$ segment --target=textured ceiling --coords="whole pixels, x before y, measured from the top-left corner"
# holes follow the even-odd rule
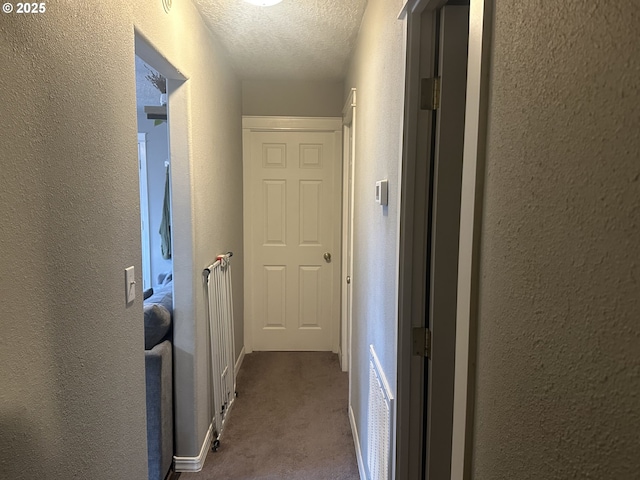
[[[367,0],[283,0],[280,4],[270,7],[255,6],[240,0],[192,0],[213,32],[226,48],[238,74],[241,79],[292,79],[335,80],[344,78],[349,58],[353,49]]]
[[[144,113],[143,108],[145,106],[156,106],[160,105],[160,91],[145,77],[152,72],[158,73],[138,57],[136,55],[135,59],[136,81],[136,104],[138,113]]]

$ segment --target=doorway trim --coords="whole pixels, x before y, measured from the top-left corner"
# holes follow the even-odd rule
[[[424,409],[424,360],[413,356],[412,333],[413,327],[424,326],[426,269],[425,216],[420,213],[425,211],[427,188],[416,175],[421,148],[418,127],[421,50],[428,47],[420,44],[421,14],[428,10],[434,11],[447,4],[447,0],[406,0],[398,18],[407,22],[407,55],[405,93],[405,129],[401,181],[403,196],[400,208],[401,227],[399,260],[397,389],[398,393],[396,455],[396,478],[422,479],[423,457],[425,453],[422,430]],[[471,0],[463,165],[458,269],[456,351],[454,382],[454,407],[452,427],[452,459],[451,480],[466,480],[471,478],[471,471],[475,382],[477,304],[479,282],[479,257],[488,117],[490,59],[493,0]]]
[[[151,281],[151,266],[149,226],[149,210],[147,164],[146,145],[146,133],[138,132],[138,154],[140,201],[141,226],[142,238],[142,269],[143,289],[146,290],[152,286]]]

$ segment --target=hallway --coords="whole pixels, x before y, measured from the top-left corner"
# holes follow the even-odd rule
[[[341,371],[337,355],[327,352],[255,352],[246,356],[238,375],[237,384],[238,395],[221,438],[221,446],[217,452],[210,451],[203,470],[198,473],[181,473],[180,480],[238,479],[247,480],[287,479],[326,480],[355,480],[359,478],[352,436],[347,413],[348,376]]]
[[[414,31],[439,39],[439,23],[417,21],[427,2],[410,0],[286,0],[269,10],[238,0],[211,0],[211,19],[229,19],[217,29],[198,7],[203,1],[45,2],[46,12],[3,13],[0,24],[2,110],[0,118],[0,247],[3,335],[0,345],[0,420],[2,477],[17,480],[49,479],[138,480],[149,478],[142,280],[141,229],[135,66],[136,54],[167,79],[174,253],[173,382],[173,458],[191,472],[183,478],[355,478],[355,456],[362,480],[371,480],[369,460],[383,458],[368,446],[377,438],[369,422],[372,348],[394,399],[388,454],[391,480],[422,480],[424,449],[417,449],[423,426],[434,418],[422,415],[424,404],[406,389],[411,364],[437,361],[440,333],[416,327],[430,310],[431,294],[407,284],[407,279],[432,280],[414,270],[427,264],[423,246],[435,238],[419,223],[443,210],[413,208],[415,193],[430,194],[423,184],[441,173],[424,160],[407,169],[407,160],[426,153],[410,144],[409,119],[435,117],[426,107],[442,99],[435,87],[440,84],[432,55],[426,68],[412,64]],[[458,284],[455,332],[455,372],[453,440],[429,445],[452,445],[451,476],[430,476],[430,480],[564,480],[568,479],[637,480],[640,469],[640,294],[640,3],[636,0],[541,2],[470,0],[468,69],[479,81],[468,85],[463,167],[464,227],[466,276]],[[346,411],[347,379],[331,358],[333,375],[320,373],[320,356],[285,362],[290,354],[249,354],[240,371],[238,398],[217,454],[208,453],[207,433],[211,430],[208,333],[202,271],[218,253],[233,251],[235,352],[241,354],[252,317],[244,307],[245,261],[243,214],[243,116],[342,117],[351,90],[358,92],[353,114],[353,273],[340,279],[352,288],[348,359],[350,430]],[[324,39],[337,39],[342,31],[341,61],[328,64]],[[251,54],[246,72],[221,38]],[[301,46],[311,28],[322,35],[308,51]],[[387,203],[376,201],[376,184],[387,181]],[[336,389],[309,384],[308,371],[323,379]],[[234,461],[244,472],[216,472]],[[286,61],[277,64],[271,54],[278,45]],[[340,27],[344,18],[354,20],[352,34]],[[425,232],[425,242],[415,242],[413,232]],[[343,424],[319,417],[334,413]],[[302,60],[316,73],[303,75]],[[317,20],[301,21],[304,9]],[[256,25],[269,30],[252,38]],[[240,38],[233,44],[224,26]],[[251,439],[244,447],[233,439]]]

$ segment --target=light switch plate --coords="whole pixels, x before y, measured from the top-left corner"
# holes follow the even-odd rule
[[[135,269],[133,265],[125,269],[125,290],[126,302],[127,304],[131,303],[135,298],[136,294]]]

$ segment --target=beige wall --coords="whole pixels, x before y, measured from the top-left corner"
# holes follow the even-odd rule
[[[247,80],[242,82],[242,93],[243,115],[262,116],[298,116],[321,117],[342,116],[343,94],[344,84],[340,81],[299,81],[277,80]]]
[[[345,94],[354,86],[357,90],[357,106],[355,184],[353,297],[352,378],[351,395],[353,410],[365,464],[367,459],[368,367],[369,345],[373,345],[395,396],[397,344],[397,271],[399,219],[399,170],[402,140],[404,77],[403,23],[396,19],[402,5],[402,1],[369,0],[345,86]],[[384,208],[374,202],[375,182],[383,179],[389,180],[389,206]]]
[[[546,3],[511,1],[496,2],[485,199],[481,255],[477,380],[473,478],[478,480],[595,478],[617,480],[638,478],[640,415],[640,298],[638,284],[640,277],[640,117],[639,3],[632,0],[618,0],[601,4],[572,1]]]
[[[9,479],[88,477],[92,479],[146,478],[146,436],[142,308],[141,295],[132,306],[125,306],[123,269],[134,264],[139,281],[141,265],[138,201],[134,61],[134,27],[189,79],[182,88],[188,101],[184,122],[187,157],[176,160],[190,176],[180,181],[189,196],[185,218],[193,227],[175,232],[179,243],[186,244],[193,270],[183,275],[180,288],[191,307],[190,315],[182,315],[175,354],[181,399],[178,414],[178,455],[197,455],[209,423],[201,269],[215,253],[230,249],[239,254],[235,280],[242,283],[241,113],[241,90],[214,41],[190,2],[173,2],[172,12],[166,15],[159,1],[129,2],[118,0],[107,4],[95,3],[90,6],[70,1],[55,2],[44,15],[3,15],[0,25],[1,89],[0,140],[1,145],[0,232],[0,287],[3,303],[0,370],[3,386],[0,396],[0,468]],[[242,319],[242,288],[238,287],[236,314]]]

